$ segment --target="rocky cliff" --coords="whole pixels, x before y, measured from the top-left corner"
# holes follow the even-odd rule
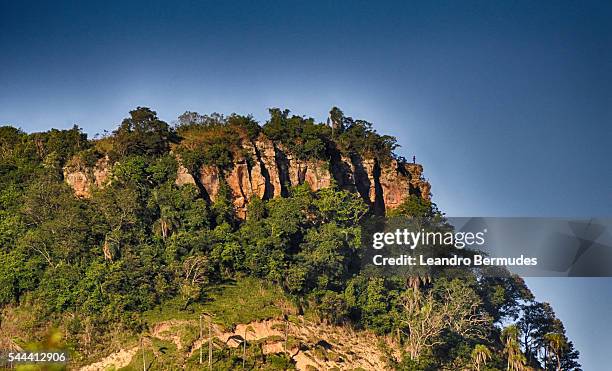
[[[422,177],[423,169],[420,164],[409,163],[393,159],[387,163],[383,163],[357,155],[348,156],[336,155],[324,160],[301,160],[260,133],[256,140],[242,139],[241,144],[243,149],[248,156],[235,161],[231,170],[224,172],[213,166],[203,165],[197,173],[190,173],[184,166],[179,165],[176,181],[177,185],[192,184],[198,186],[204,198],[214,202],[219,192],[222,181],[226,181],[233,195],[233,202],[238,216],[244,219],[249,201],[254,198],[266,199],[285,196],[289,187],[306,183],[315,191],[336,184],[343,189],[358,193],[367,204],[381,215],[385,210],[397,207],[408,195],[415,195],[430,200],[430,184]],[[109,181],[112,168],[107,158],[99,160],[93,168],[76,167],[65,167],[64,178],[79,197],[90,197],[92,186],[102,187]]]
[[[100,158],[93,167],[88,167],[75,161],[63,168],[64,179],[73,189],[76,196],[87,198],[91,196],[91,190],[92,186],[103,188],[110,179],[112,165],[111,165],[108,157]]]

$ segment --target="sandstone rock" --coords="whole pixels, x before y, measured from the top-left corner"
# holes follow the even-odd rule
[[[372,204],[376,204],[376,191],[377,173],[380,169],[377,169],[377,162],[373,159],[364,159],[362,161],[367,177],[368,183],[367,181],[368,189],[368,198]]]
[[[429,201],[431,197],[431,192],[430,194],[431,187],[428,181],[424,180],[422,176],[423,170],[422,165],[418,164],[406,163],[404,167],[409,175],[410,180],[409,185],[409,194],[416,194]]]
[[[85,198],[90,197],[90,190],[91,180],[88,176],[87,171],[70,171],[64,170],[64,178],[68,185],[72,187],[76,196]]]
[[[329,168],[329,161],[315,160],[301,160],[283,150],[287,160],[287,168],[289,183],[289,185],[294,186],[300,185],[305,183],[309,185],[312,190],[316,191],[322,188],[329,187],[332,183],[332,177]]]
[[[251,182],[249,175],[249,170],[246,163],[242,162],[243,163],[235,163],[232,170],[225,178],[233,196],[233,202],[235,210],[240,218],[246,217],[247,205],[250,198],[255,196],[252,191]]]
[[[200,169],[200,173],[198,176],[200,183],[204,188],[210,200],[214,202],[218,194],[220,186],[220,173],[217,167],[207,165],[203,165]]]
[[[186,168],[179,162],[175,184],[179,185],[179,186],[187,184],[189,184],[196,185],[195,180],[191,174],[189,172],[187,168]]]
[[[272,141],[262,134],[256,140],[255,144],[259,157],[260,167],[262,170],[262,175],[265,179],[266,173],[268,178],[264,180],[266,184],[265,193],[265,198],[280,197],[282,189],[281,185],[280,172],[276,163],[276,149]]]
[[[410,178],[404,167],[395,160],[392,160],[390,164],[381,168],[380,181],[381,186],[384,191],[383,198],[385,209],[391,209],[400,205],[409,194],[409,186]]]
[[[247,152],[250,158],[249,159],[251,165],[246,169],[248,170],[247,174],[249,182],[249,196],[252,194],[260,198],[264,198],[266,194],[267,180],[265,174],[267,169],[263,169],[264,165],[260,159],[257,148],[248,140],[243,140],[243,147]]]
[[[103,158],[98,160],[93,170],[94,182],[97,187],[103,188],[110,180],[111,171],[110,160],[107,155]]]
[[[431,185],[422,177],[423,167],[419,164],[406,163],[392,160],[387,164],[381,164],[375,159],[365,159],[357,155],[349,157],[339,155],[326,161],[320,160],[300,160],[262,134],[253,142],[247,138],[241,138],[245,157],[236,159],[231,170],[223,175],[217,167],[205,165],[200,168],[198,174],[192,174],[179,162],[176,181],[177,185],[191,184],[198,185],[208,200],[214,202],[217,198],[222,181],[227,182],[232,194],[234,207],[239,218],[245,218],[249,201],[256,197],[262,199],[285,196],[287,187],[307,183],[313,191],[331,186],[334,182],[343,189],[359,193],[365,202],[373,208],[375,212],[382,214],[385,210],[397,207],[410,195],[417,195],[427,200],[431,198]],[[64,168],[64,179],[74,190],[75,195],[79,197],[91,197],[91,186],[103,187],[109,182],[111,174],[110,160],[106,157],[99,160],[93,168],[89,169],[79,165]]]
[[[313,191],[316,191],[320,189],[330,187],[332,184],[332,177],[329,170],[329,163],[325,161],[317,160],[309,161],[304,164],[305,168],[304,175],[304,182],[308,184]]]
[[[65,180],[73,189],[76,196],[79,197],[87,198],[91,197],[91,189],[92,185],[103,188],[109,180],[110,174],[109,157],[105,157],[98,160],[92,169],[79,165],[74,167],[70,166],[66,166],[63,171]]]
[[[431,199],[431,186],[429,182],[427,181],[421,181],[419,184],[420,196],[424,198],[425,200],[430,201]]]
[[[348,157],[343,156],[339,156],[336,158],[332,158],[330,166],[332,175],[334,180],[339,187],[345,190],[352,192],[357,192],[351,161]]]

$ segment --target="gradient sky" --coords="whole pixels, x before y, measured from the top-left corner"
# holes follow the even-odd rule
[[[0,0],[0,124],[12,124],[30,132],[69,127],[76,123],[91,135],[113,129],[134,106],[149,106],[170,123],[183,111],[252,113],[258,120],[266,120],[268,107],[282,107],[323,121],[332,105],[340,106],[347,115],[372,121],[380,132],[397,136],[404,156],[416,155],[433,187],[434,200],[449,216],[528,216],[611,217],[612,205],[612,4],[608,2],[439,2],[325,1],[177,2],[171,5],[153,1],[105,2],[45,2]],[[550,300],[580,352],[584,370],[609,370],[608,353],[612,346],[612,279],[548,279],[528,280],[539,300]]]

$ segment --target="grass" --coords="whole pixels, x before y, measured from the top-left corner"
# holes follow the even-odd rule
[[[238,324],[274,318],[283,317],[283,308],[292,309],[289,299],[280,288],[255,278],[245,277],[232,282],[213,286],[205,288],[206,296],[205,302],[190,304],[186,309],[183,300],[179,299],[168,301],[153,310],[148,311],[143,314],[143,319],[151,328],[157,323],[170,320],[190,322],[178,323],[172,328],[179,336],[184,347],[190,348],[199,337],[199,330],[196,325],[201,313],[212,315],[213,322],[227,329],[233,329]],[[199,352],[194,353],[192,357],[185,359],[185,354],[178,355],[175,344],[157,339],[153,339],[153,343],[145,351],[148,369],[154,370],[185,366],[187,370],[194,369],[202,369],[198,362]],[[237,353],[228,358],[224,352],[234,352],[222,344],[221,349],[215,348],[215,358],[217,362],[212,369],[230,369],[242,362]],[[136,370],[142,370],[142,352],[139,350],[130,363],[123,371]],[[250,359],[249,362],[263,362],[272,369],[284,366],[284,360],[280,358],[271,356],[267,361]],[[152,349],[157,350],[158,356],[153,355]],[[160,356],[159,349],[166,349]]]
[[[145,344],[145,358],[147,370],[159,370],[176,369],[180,367],[180,363],[182,358],[177,352],[176,346],[170,342],[157,339],[152,339],[151,343]],[[142,352],[140,349],[132,359],[130,364],[123,368],[119,369],[119,371],[132,371],[143,370],[143,361]]]
[[[213,321],[227,328],[232,328],[237,324],[263,320],[273,318],[281,317],[283,314],[282,306],[290,302],[280,288],[269,284],[261,280],[253,278],[242,278],[234,283],[216,286],[210,292],[210,300],[203,305],[203,310],[213,316]]]
[[[143,314],[143,319],[150,325],[161,322],[171,320],[197,320],[202,309],[202,305],[198,303],[192,304],[185,309],[183,300],[179,298],[174,299],[166,302],[154,309],[148,311]]]
[[[212,286],[205,289],[206,298],[204,303],[194,303],[185,308],[184,301],[179,298],[166,302],[158,307],[143,314],[143,318],[149,325],[168,320],[198,320],[201,313],[213,316],[213,322],[232,329],[237,324],[280,317],[283,313],[282,306],[290,306],[288,297],[277,287],[255,278],[245,277],[232,282]]]

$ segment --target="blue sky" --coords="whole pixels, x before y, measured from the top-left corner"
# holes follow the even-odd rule
[[[141,105],[154,108],[164,120],[171,121],[186,110],[249,113],[264,121],[268,107],[282,107],[323,121],[332,105],[340,106],[348,115],[373,121],[380,132],[397,136],[404,156],[416,155],[433,186],[434,200],[449,216],[528,216],[609,217],[612,209],[612,122],[612,4],[604,2],[460,2],[310,1],[156,2],[12,2],[0,0],[0,124],[12,124],[30,132],[80,124],[90,135],[114,128],[131,108]],[[612,310],[612,279],[530,279],[529,283],[540,300],[550,300],[580,351],[585,370],[604,370],[608,364],[603,350],[612,348],[612,325],[607,320]]]

